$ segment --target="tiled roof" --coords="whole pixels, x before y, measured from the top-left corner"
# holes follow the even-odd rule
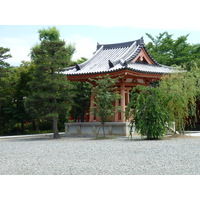
[[[92,74],[106,73],[118,71],[125,69],[127,69],[133,71],[142,73],[155,74],[170,74],[176,71],[175,70],[173,67],[163,66],[151,65],[145,64],[131,63],[126,66],[123,66],[120,64],[115,65],[113,68],[104,69],[102,68],[92,69],[88,70],[84,68],[81,70],[77,71],[76,68],[74,68],[65,72],[65,74],[70,75],[75,75]]]
[[[80,75],[87,74],[104,73],[118,71],[125,69],[142,73],[165,74],[173,73],[174,71],[172,67],[165,66],[161,65],[154,60],[148,53],[144,45],[143,37],[141,39],[129,42],[114,44],[105,44],[101,45],[99,44],[97,45],[97,49],[92,58],[85,62],[76,66],[68,68],[64,73],[67,75]],[[155,65],[144,64],[138,63],[131,63],[132,60],[137,57],[142,49],[143,48],[144,48],[149,56],[155,64]]]

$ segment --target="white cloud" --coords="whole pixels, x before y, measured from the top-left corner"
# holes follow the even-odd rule
[[[31,36],[26,36],[26,38],[20,39],[21,38],[5,37],[1,37],[0,40],[0,46],[11,49],[10,50],[10,54],[12,55],[12,58],[7,59],[7,62],[14,66],[19,66],[21,62],[21,61],[25,60],[26,61],[30,61],[30,57],[29,55],[31,48],[35,45],[37,41],[37,37]],[[76,60],[82,57],[91,58],[93,54],[96,50],[96,41],[89,37],[82,36],[77,34],[67,38],[66,42],[69,43],[75,44],[76,51],[73,56],[72,60]]]
[[[76,60],[82,57],[91,58],[93,54],[96,50],[96,44],[97,46],[96,40],[95,42],[92,38],[79,35],[74,35],[72,36],[68,38],[67,38],[66,42],[69,43],[75,44],[76,51],[73,56],[73,60]]]
[[[10,37],[2,37],[4,38],[0,38],[0,43],[2,47],[8,48],[10,49],[10,53],[12,56],[12,58],[7,59],[7,62],[15,66],[20,64],[22,60],[30,61],[30,57],[28,55],[30,51],[31,46],[30,45],[29,40],[25,39],[14,38]]]

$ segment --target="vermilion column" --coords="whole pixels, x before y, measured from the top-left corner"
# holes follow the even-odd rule
[[[119,120],[119,113],[120,112],[116,112],[115,117],[115,122],[118,122]],[[119,105],[119,101],[118,99],[115,103],[115,106],[118,107]],[[117,109],[115,110],[117,111]]]
[[[90,104],[90,108],[92,108],[92,112],[91,110],[90,113],[89,122],[93,122],[94,120],[94,110],[93,112],[94,106],[94,95],[95,94],[91,93],[91,99]]]
[[[130,98],[129,94],[131,89],[127,89],[127,105],[128,105],[130,101]]]

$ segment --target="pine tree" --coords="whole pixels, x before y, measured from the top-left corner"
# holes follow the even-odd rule
[[[51,119],[53,123],[54,138],[59,138],[58,127],[58,118],[60,111],[64,110],[68,111],[70,107],[71,95],[70,90],[73,86],[66,80],[66,76],[62,73],[65,67],[69,66],[71,61],[71,57],[74,52],[74,47],[70,44],[66,46],[65,41],[60,40],[60,35],[58,30],[54,26],[47,29],[39,30],[39,35],[40,43],[34,46],[31,50],[31,56],[32,60],[35,64],[35,70],[33,74],[33,77],[29,84],[31,89],[31,94],[26,100],[26,106],[27,110],[31,111],[34,115],[44,119]]]

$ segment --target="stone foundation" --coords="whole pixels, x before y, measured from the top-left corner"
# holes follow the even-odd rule
[[[100,122],[83,122],[81,123],[65,123],[65,133],[68,135],[76,135],[95,136],[99,131],[99,135],[103,135],[103,129]],[[129,124],[128,122],[106,122],[105,125],[105,131],[106,135],[127,136],[129,136],[130,129]]]

